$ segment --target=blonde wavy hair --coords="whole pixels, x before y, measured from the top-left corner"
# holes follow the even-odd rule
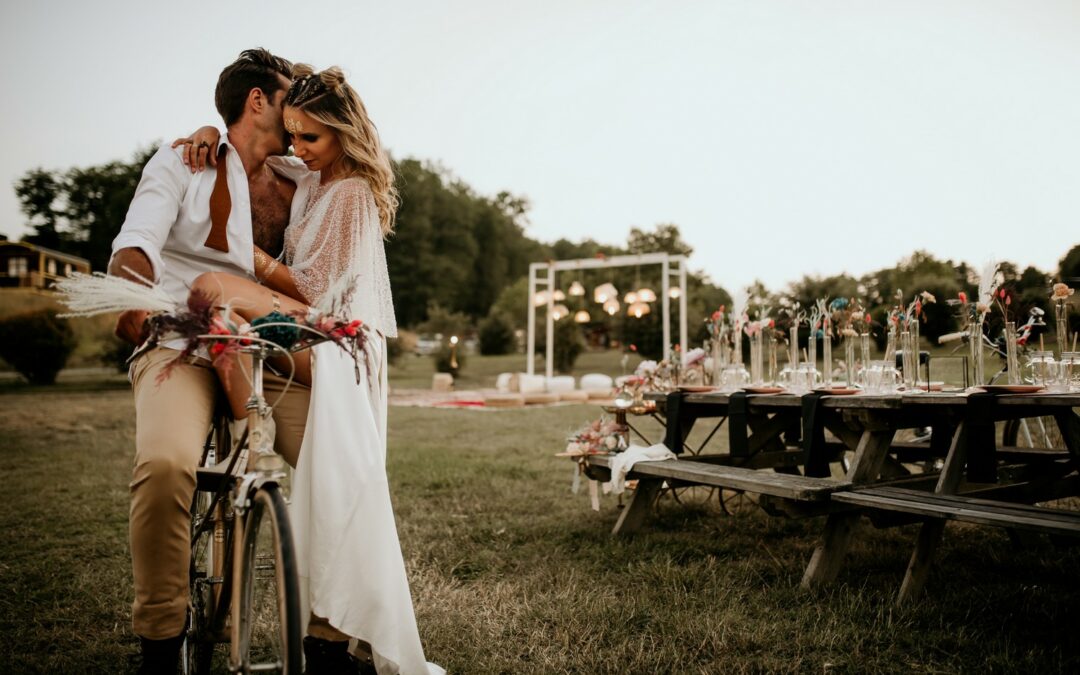
[[[283,103],[297,108],[321,123],[335,130],[343,152],[336,162],[342,165],[344,174],[364,178],[372,190],[378,208],[381,228],[384,238],[392,233],[400,200],[394,181],[393,169],[387,153],[382,149],[377,130],[358,94],[346,81],[343,72],[336,66],[317,73],[309,64],[296,64],[292,69],[293,81]]]

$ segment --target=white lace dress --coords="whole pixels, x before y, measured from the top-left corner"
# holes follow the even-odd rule
[[[312,388],[306,430],[294,476],[290,512],[296,542],[304,622],[312,611],[342,632],[371,644],[378,673],[444,673],[440,667],[426,663],[418,633],[386,476],[387,376],[385,338],[397,335],[377,208],[367,183],[357,177],[311,188],[305,216],[285,232],[285,262],[290,265],[296,286],[319,307],[351,279],[356,279],[348,318],[359,318],[372,328],[366,350],[367,368],[361,367],[359,384],[350,357],[334,344],[315,346],[312,356]]]

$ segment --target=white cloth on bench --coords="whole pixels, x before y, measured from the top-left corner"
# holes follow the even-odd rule
[[[625,480],[627,475],[631,470],[634,464],[640,461],[655,461],[669,459],[675,459],[676,455],[672,452],[661,442],[648,447],[633,444],[626,450],[613,456],[610,463],[611,478],[609,483],[612,493],[621,494],[625,489]]]

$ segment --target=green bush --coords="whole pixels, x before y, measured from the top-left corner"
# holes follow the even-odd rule
[[[461,368],[465,366],[465,358],[460,343],[456,351],[456,368],[451,362],[451,348],[449,344],[444,344],[438,351],[433,354],[436,371],[442,373],[449,373],[456,377]]]
[[[58,318],[53,310],[38,310],[11,316],[0,321],[0,356],[32,384],[52,384],[78,343],[68,320]]]
[[[554,329],[554,342],[553,365],[556,370],[562,373],[570,373],[578,357],[585,349],[582,327],[568,317],[555,322]],[[546,351],[546,332],[545,327],[541,325],[538,329],[536,339],[536,353],[542,356]]]
[[[512,353],[516,350],[516,339],[512,320],[506,314],[495,311],[479,323],[479,345],[480,353],[484,355],[500,355]]]
[[[100,350],[98,354],[100,362],[107,366],[115,367],[117,372],[126,373],[129,367],[128,360],[131,356],[134,350],[134,346],[127,342],[115,336],[110,336]]]

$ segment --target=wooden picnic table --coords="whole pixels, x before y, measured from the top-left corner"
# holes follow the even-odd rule
[[[680,459],[636,464],[631,475],[639,479],[638,488],[613,529],[618,535],[640,528],[663,481],[713,486],[759,493],[768,512],[796,516],[827,515],[823,537],[804,574],[803,586],[815,589],[836,579],[860,518],[866,512],[878,523],[924,521],[899,596],[902,602],[921,591],[947,519],[1080,536],[1080,514],[1064,514],[1028,504],[1052,498],[1080,494],[1080,420],[1073,408],[1080,405],[1080,394],[999,395],[952,393],[834,396],[758,395],[674,392],[651,396],[666,423],[666,443]],[[1051,451],[998,446],[994,425],[1001,420],[1052,416],[1062,433],[1065,447]],[[730,452],[709,452],[709,447],[688,448],[686,439],[698,420],[719,420],[709,437],[726,421]],[[929,443],[897,443],[894,436],[903,428],[933,429]],[[942,470],[912,476],[904,467],[904,462],[940,460]],[[1010,481],[998,482],[998,466],[1004,462],[1019,467]],[[830,465],[850,456],[842,479],[832,478]],[[601,471],[609,466],[608,457],[590,457],[590,464]],[[826,429],[836,439],[826,441]]]

